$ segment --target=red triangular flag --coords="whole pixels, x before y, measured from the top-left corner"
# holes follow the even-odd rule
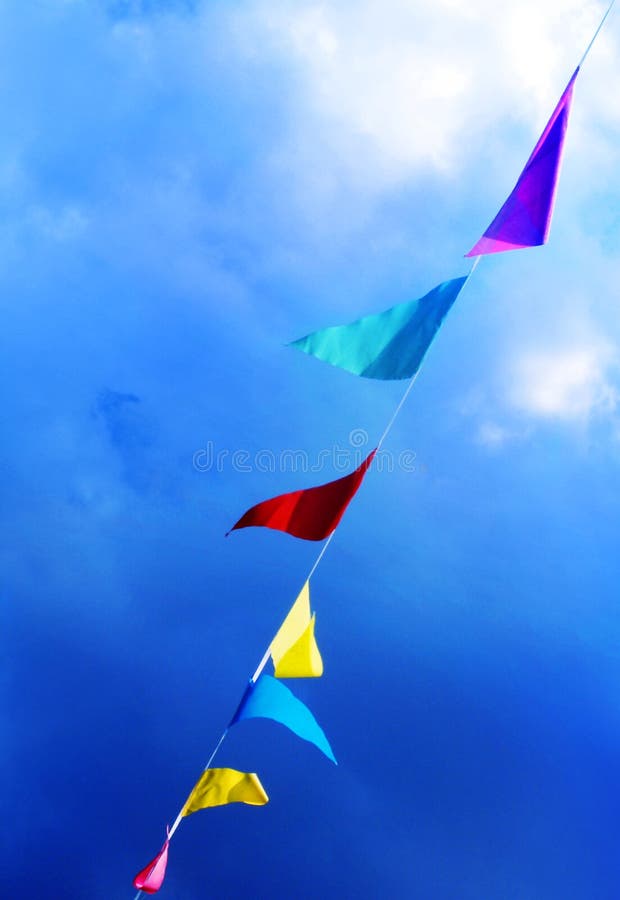
[[[133,886],[147,894],[154,894],[160,889],[163,883],[166,871],[168,856],[169,841],[167,838],[161,850],[153,860],[142,870],[136,875],[133,881]]]
[[[376,448],[358,468],[346,476],[323,485],[304,490],[300,490],[278,496],[258,504],[247,511],[230,531],[251,526],[262,526],[286,532],[294,536],[308,540],[323,540],[335,530],[351,500],[357,491],[376,453]]]

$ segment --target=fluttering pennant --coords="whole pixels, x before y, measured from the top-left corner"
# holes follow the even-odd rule
[[[330,364],[344,369],[356,375],[374,379],[395,380],[411,378],[419,369],[426,353],[443,321],[467,279],[463,277],[442,283],[421,298],[399,304],[380,313],[366,316],[349,324],[324,328],[289,344]]]
[[[335,530],[351,500],[357,491],[377,451],[373,450],[360,466],[348,475],[320,486],[280,495],[255,505],[244,514],[233,527],[231,531],[251,526],[261,526],[282,531],[302,539],[318,541],[327,537]]]
[[[315,615],[311,615],[310,602],[309,582],[306,582],[269,647],[274,665],[275,678],[293,678],[320,677],[323,673],[323,661],[314,635]]]
[[[299,737],[313,744],[331,760],[337,764],[332,750],[327,738],[308,707],[301,701],[283,684],[273,677],[263,673],[256,682],[250,681],[237,710],[230,723],[231,726],[239,721],[254,718],[265,718],[273,720],[287,727]]]
[[[167,837],[161,850],[151,862],[135,876],[133,883],[134,887],[147,894],[155,894],[161,887],[165,877],[168,858],[169,841]]]
[[[545,244],[549,234],[563,153],[565,137],[570,111],[575,80],[579,71],[578,66],[569,82],[510,195],[491,224],[477,243],[466,255],[472,257]]]
[[[209,768],[204,772],[192,791],[183,808],[182,816],[187,816],[199,810],[238,802],[256,806],[265,805],[269,799],[256,773],[247,773],[228,768]]]

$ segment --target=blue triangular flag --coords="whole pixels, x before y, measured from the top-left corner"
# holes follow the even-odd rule
[[[323,731],[306,705],[301,701],[281,682],[269,675],[262,674],[255,684],[251,680],[230,723],[230,726],[244,719],[257,718],[268,718],[285,725],[299,737],[314,744],[330,759],[337,764],[330,745]]]
[[[347,325],[329,327],[312,333],[303,338],[293,341],[290,345],[333,365],[357,375],[375,379],[394,380],[411,378],[419,369],[426,353],[445,317],[468,278],[460,277],[440,284],[422,298],[400,304],[378,314],[366,316]]]

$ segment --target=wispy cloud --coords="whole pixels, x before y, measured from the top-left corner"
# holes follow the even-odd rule
[[[515,409],[535,418],[544,419],[557,419],[569,422],[584,422],[597,415],[609,415],[616,411],[618,400],[618,392],[613,382],[611,371],[617,364],[616,355],[611,346],[599,344],[526,352],[513,363],[513,383],[509,393],[509,400]]]
[[[479,425],[476,437],[477,443],[490,450],[498,450],[505,446],[506,444],[525,437],[525,433],[505,426],[494,421],[486,420]]]
[[[249,54],[280,57],[292,68],[291,89],[299,106],[296,127],[309,141],[318,137],[353,177],[376,189],[428,169],[449,173],[461,170],[468,161],[499,141],[497,121],[509,121],[531,131],[532,137],[545,120],[603,11],[601,3],[551,0],[543,5],[531,0],[510,8],[485,0],[473,4],[459,0],[440,0],[441,16],[435,6],[391,2],[389,16],[378,0],[366,0],[353,6],[327,5],[308,2],[293,5],[258,2],[237,16],[238,28]],[[613,41],[604,33],[601,44]]]
[[[28,218],[28,222],[45,237],[57,242],[71,241],[82,236],[88,225],[88,219],[84,211],[78,207],[69,205],[56,211],[44,206],[36,206],[31,209]]]
[[[141,409],[141,399],[134,394],[115,391],[107,388],[99,393],[95,404],[94,415],[103,422],[110,443],[118,455],[122,463],[124,480],[133,489],[139,491],[147,490],[151,485],[155,468],[152,452],[155,444],[155,428]]]
[[[503,344],[493,364],[495,372],[486,374],[485,382],[466,396],[461,405],[461,413],[472,422],[475,442],[489,451],[499,451],[509,445],[530,440],[541,426],[547,424],[565,431],[582,435],[604,426],[602,434],[615,436],[618,432],[619,380],[619,357],[617,347],[612,341],[595,333],[593,324],[581,317],[581,328],[577,326],[578,317],[574,315],[571,322],[564,322],[546,340],[536,339],[535,329],[525,337],[518,334],[504,336]]]

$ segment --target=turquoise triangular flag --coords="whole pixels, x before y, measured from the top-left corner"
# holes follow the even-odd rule
[[[326,362],[360,376],[386,380],[408,379],[417,372],[430,345],[447,313],[467,280],[466,276],[441,283],[422,298],[400,304],[381,313],[367,316],[347,325],[329,327],[312,333],[291,343],[295,347]]]
[[[323,731],[307,706],[292,693],[289,688],[272,676],[262,674],[255,684],[251,680],[231,721],[230,726],[243,719],[258,718],[269,718],[286,726],[299,737],[314,744],[330,759],[337,764],[331,747]]]

